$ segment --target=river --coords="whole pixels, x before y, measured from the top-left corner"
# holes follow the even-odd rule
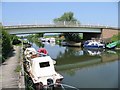
[[[79,88],[118,88],[118,61],[119,63],[118,56],[118,52],[120,51],[108,50],[91,50],[83,49],[79,47],[72,47],[62,46],[55,44],[51,43],[44,43],[43,47],[46,48],[49,54],[52,58],[53,59],[57,62],[55,66],[57,72],[59,72],[64,78],[62,83]],[[33,42],[33,47],[37,50],[41,47],[39,46],[38,46],[34,43]]]

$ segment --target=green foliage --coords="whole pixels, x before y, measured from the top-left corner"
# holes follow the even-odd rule
[[[2,60],[3,63],[7,57],[9,53],[13,48],[12,46],[12,42],[14,39],[18,39],[18,37],[14,35],[9,35],[11,34],[7,33],[8,32],[2,29],[2,25],[0,24],[1,25],[0,28],[0,33],[1,31],[0,38],[0,47],[1,45],[0,52],[0,64]],[[3,55],[1,55],[1,54],[2,54]],[[2,59],[1,57],[2,56]]]
[[[34,34],[26,36],[27,39],[33,42],[33,39],[37,38],[35,39],[37,39],[41,37],[43,37],[44,33],[37,33],[39,34]]]
[[[19,39],[19,37],[15,35],[10,35],[11,40],[13,41],[15,39]]]
[[[65,13],[59,18],[54,19],[54,21],[78,21],[72,16],[75,15],[71,12],[67,12]]]
[[[118,39],[118,35],[113,35],[113,38],[112,36],[111,41],[117,41]]]
[[[36,38],[43,37],[43,33],[39,33],[35,34],[35,36]]]
[[[120,48],[120,43],[119,44],[118,42],[117,47]]]
[[[71,24],[76,23],[76,20],[78,22],[76,18],[75,20],[74,16],[73,18],[74,14],[73,12],[66,12],[61,16],[62,17],[56,18],[53,20],[55,24],[56,23],[60,21],[65,21],[74,22]]]
[[[11,39],[10,36],[11,38],[10,34],[9,34],[4,30],[2,30],[2,59],[3,63],[4,61],[7,57],[8,54],[12,49]]]
[[[81,37],[80,37],[79,33],[64,33],[64,34],[66,41],[67,41],[80,42],[81,41]]]
[[[42,45],[39,39],[41,37],[43,37],[43,33],[39,33],[39,34],[28,35],[26,38],[31,42],[36,44],[37,46],[42,47],[43,47],[43,43]]]
[[[15,70],[15,72],[20,72],[21,70],[21,65],[18,65]]]
[[[21,44],[20,37],[19,37],[15,35],[10,35],[11,41],[13,45],[20,45]]]
[[[111,41],[116,41],[120,40],[120,33],[119,31],[118,35],[113,35],[113,38],[112,36]],[[120,48],[120,43],[116,46]]]
[[[118,35],[113,35],[113,38],[112,36],[111,41],[116,41],[120,40],[120,33],[119,31]]]

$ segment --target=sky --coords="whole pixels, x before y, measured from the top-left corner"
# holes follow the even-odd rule
[[[64,14],[64,12],[72,12],[74,13],[74,17],[84,25],[90,24],[95,25],[101,25],[114,26],[118,26],[118,2],[2,2],[2,20],[1,20],[3,24],[4,25],[8,25],[25,24],[48,24],[52,23],[54,18],[57,18]],[[1,9],[1,5],[0,7]]]
[[[0,0],[3,2],[67,2],[65,1],[70,2],[119,2],[119,0]]]

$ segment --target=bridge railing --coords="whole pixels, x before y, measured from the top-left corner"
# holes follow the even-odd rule
[[[54,22],[53,24],[59,26],[80,26],[80,23],[77,21],[56,21],[58,22]]]
[[[39,27],[85,27],[98,28],[115,28],[117,27],[113,27],[101,25],[98,24],[94,25],[90,24],[84,25],[80,23],[77,21],[56,21],[58,22],[54,22],[50,24],[26,24],[12,25],[8,25],[4,26],[5,29],[14,28],[26,28]]]

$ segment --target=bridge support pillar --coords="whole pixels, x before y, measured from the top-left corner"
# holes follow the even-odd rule
[[[102,32],[101,37],[103,40],[111,38],[113,35],[118,35],[118,31],[120,30],[112,29],[102,29]]]

